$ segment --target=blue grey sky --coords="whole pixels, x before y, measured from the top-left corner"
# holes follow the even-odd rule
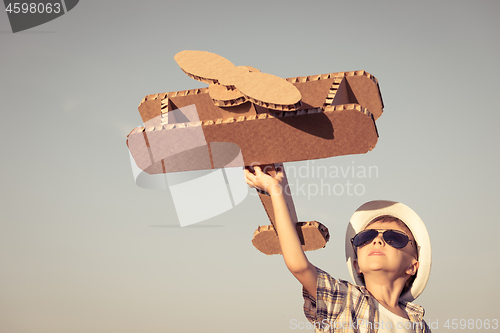
[[[170,191],[141,189],[134,182],[125,137],[134,127],[143,125],[137,107],[145,95],[207,86],[184,75],[172,57],[182,50],[203,50],[220,54],[238,65],[248,65],[283,78],[364,69],[378,78],[386,109],[376,125],[380,136],[376,148],[368,154],[286,164],[289,170],[314,170],[321,166],[341,170],[375,170],[363,178],[351,174],[321,179],[308,173],[290,180],[310,188],[293,195],[299,221],[319,220],[329,228],[332,238],[324,249],[307,253],[309,260],[335,277],[350,280],[344,256],[344,236],[350,216],[364,202],[376,199],[401,201],[414,209],[427,225],[432,244],[433,264],[429,284],[416,302],[426,308],[426,321],[439,323],[434,332],[444,331],[447,319],[499,319],[498,250],[499,151],[498,128],[500,114],[498,105],[500,8],[499,1],[271,1],[240,2],[232,1],[84,1],[66,14],[39,27],[13,34],[5,12],[0,13],[0,98],[2,118],[1,144],[0,295],[0,331],[12,333],[127,332],[272,332],[311,331],[291,328],[291,321],[305,322],[300,283],[288,272],[280,256],[266,256],[255,249],[250,241],[257,226],[270,223],[253,189],[242,203],[222,214],[190,227],[181,228]],[[322,180],[330,185],[358,184],[358,193],[314,194]],[[194,210],[203,204],[192,202]]]

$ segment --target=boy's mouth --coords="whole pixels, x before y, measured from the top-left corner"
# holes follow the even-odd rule
[[[373,251],[369,253],[369,256],[375,255],[378,256],[384,256],[386,255],[382,252],[378,251]]]

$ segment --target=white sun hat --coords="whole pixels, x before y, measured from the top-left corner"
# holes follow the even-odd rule
[[[378,217],[384,215],[388,215],[396,217],[405,223],[412,233],[418,247],[418,256],[419,266],[416,277],[412,285],[411,289],[403,294],[400,299],[411,302],[419,296],[423,291],[427,283],[430,274],[431,264],[431,248],[430,239],[426,228],[423,222],[417,214],[409,207],[401,203],[390,201],[379,200],[368,202],[359,207],[353,215],[347,228],[345,243],[345,249],[347,265],[352,278],[357,285],[364,285],[363,281],[358,277],[354,264],[356,258],[356,254],[350,240],[358,233],[364,230],[370,221]]]

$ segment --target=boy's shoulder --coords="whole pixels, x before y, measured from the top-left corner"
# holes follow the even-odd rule
[[[373,322],[376,311],[371,297],[366,288],[351,283],[345,280],[333,278],[330,274],[316,266],[317,272],[317,283],[316,298],[312,297],[303,287],[304,305],[304,313],[307,319],[312,323],[320,323],[324,324],[356,322],[357,318]],[[351,317],[356,315],[356,319]]]

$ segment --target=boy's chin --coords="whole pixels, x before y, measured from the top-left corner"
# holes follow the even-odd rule
[[[364,272],[365,277],[371,275],[371,274],[379,276],[385,274],[388,276],[396,276],[405,275],[405,273],[401,267],[397,267],[388,265],[383,263],[374,262],[364,266],[364,269],[361,269],[362,272]]]

